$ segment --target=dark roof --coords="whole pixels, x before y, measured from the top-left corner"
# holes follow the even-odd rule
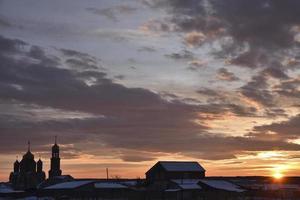
[[[45,189],[72,189],[80,187],[84,185],[85,185],[95,182],[93,181],[70,181],[66,182],[60,183],[43,188]]]
[[[200,172],[198,171],[204,172],[205,170],[198,162],[188,161],[158,161],[150,170],[149,169],[147,173],[152,170],[155,166],[160,165],[167,171],[186,172],[190,172],[194,171],[195,172]]]

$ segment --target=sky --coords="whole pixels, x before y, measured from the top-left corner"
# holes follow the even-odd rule
[[[208,176],[237,176],[282,174],[286,176],[299,176],[300,144],[300,1],[292,0],[103,0],[48,0],[0,0],[0,181],[6,181],[16,158],[20,159],[27,150],[27,141],[30,140],[35,159],[41,158],[44,162],[44,171],[49,171],[50,149],[57,134],[61,152],[63,173],[79,178],[88,177],[97,178],[106,177],[105,168],[109,168],[109,176],[128,178],[144,177],[144,173],[159,160],[194,160],[203,165]]]

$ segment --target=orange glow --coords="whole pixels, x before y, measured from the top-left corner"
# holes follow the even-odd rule
[[[273,174],[272,175],[275,180],[281,180],[284,176],[283,171],[285,171],[289,168],[288,167],[287,165],[282,165],[274,167],[273,172]]]
[[[282,173],[278,172],[277,172],[273,174],[273,179],[274,177],[277,181],[278,180],[282,179],[283,175]]]

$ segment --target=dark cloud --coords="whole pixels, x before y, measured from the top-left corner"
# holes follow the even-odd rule
[[[276,107],[272,108],[266,108],[265,110],[266,116],[274,118],[281,117],[288,117],[288,115],[286,111],[285,110],[285,109],[279,107]]]
[[[267,79],[264,73],[260,73],[257,75],[252,77],[252,80],[240,88],[240,91],[243,96],[256,103],[259,105],[265,106],[266,107],[270,107],[275,106],[274,97],[272,93],[269,89],[269,85],[268,84]]]
[[[228,81],[235,81],[239,80],[239,78],[235,76],[235,74],[231,72],[230,72],[225,68],[220,68],[217,72],[217,77],[219,80]]]
[[[3,54],[8,54],[18,52],[20,52],[20,48],[21,48],[28,44],[23,41],[16,39],[7,39],[0,35],[0,53]]]
[[[0,67],[0,101],[6,103],[28,108],[25,115],[13,109],[8,114],[3,111],[0,115],[0,125],[1,131],[0,152],[16,151],[22,149],[26,140],[31,139],[34,143],[38,143],[37,150],[43,150],[45,145],[49,144],[49,138],[59,134],[61,144],[70,145],[70,152],[81,152],[89,151],[90,146],[81,146],[80,151],[71,148],[72,144],[76,145],[87,142],[101,144],[108,148],[122,149],[120,157],[126,161],[152,160],[159,153],[178,153],[198,158],[213,159],[220,159],[233,158],[239,151],[252,151],[271,150],[275,148],[282,150],[300,150],[299,145],[281,141],[267,141],[244,137],[224,136],[210,133],[210,128],[203,122],[208,120],[205,114],[225,115],[229,112],[239,116],[253,116],[255,109],[230,103],[189,104],[182,100],[175,98],[167,100],[159,94],[143,88],[129,88],[115,82],[107,77],[106,73],[87,69],[83,71],[61,68],[62,62],[54,57],[49,55],[40,47],[21,48],[24,42],[0,37],[1,48],[0,55],[1,60]],[[154,153],[141,156],[135,154],[125,153],[130,150]],[[78,53],[70,51],[65,51],[66,56],[78,57]],[[54,118],[49,118],[50,110]],[[253,83],[248,87],[259,83]]]
[[[86,62],[88,64],[95,65],[99,63],[97,62],[101,61],[95,57],[85,53],[79,52],[74,50],[66,49],[60,49],[58,50],[62,52],[64,56],[69,57],[72,59],[78,59],[82,61],[82,62]]]
[[[170,58],[176,60],[190,60],[194,58],[194,54],[190,51],[186,50],[182,50],[181,52],[177,53],[166,54],[165,57]]]
[[[123,75],[117,75],[113,77],[116,79],[123,80],[125,79],[125,76]]]
[[[277,122],[267,125],[257,126],[253,129],[256,133],[252,134],[258,138],[263,135],[271,131],[272,132],[276,133],[276,135],[274,137],[278,137],[285,140],[290,139],[295,139],[299,138],[300,134],[299,129],[300,131],[300,115],[296,115],[296,116],[290,118],[289,120],[281,122]],[[270,134],[269,135],[269,137],[272,137]]]
[[[299,88],[300,84],[300,78],[290,78],[290,79],[280,82],[280,84],[279,84],[274,87],[275,92],[282,96],[288,97],[288,98],[300,99],[300,92]]]
[[[266,76],[267,76],[278,79],[286,79],[290,78],[288,76],[281,67],[270,67],[265,69],[261,72]]]
[[[83,70],[81,69],[90,70],[96,70],[100,68],[100,67],[97,66],[97,65],[89,63],[84,62],[83,60],[73,59],[68,59],[66,60],[66,64],[67,64],[73,68],[74,69],[79,69]]]
[[[182,34],[183,40],[186,45],[194,47],[199,47],[206,43],[216,42],[219,43],[221,48],[216,55],[229,59],[231,63],[240,66],[245,66],[250,68],[265,67],[271,66],[274,62],[280,63],[285,56],[289,56],[289,52],[296,52],[299,47],[299,42],[297,39],[299,32],[300,14],[300,2],[292,0],[283,1],[279,0],[255,0],[251,1],[243,0],[231,0],[227,1],[219,0],[188,0],[184,1],[180,0],[148,0],[144,3],[153,8],[163,8],[170,15],[162,20],[170,26],[174,26],[173,30]],[[224,39],[228,40],[224,44]]]
[[[40,62],[39,63],[39,64],[45,66],[45,67],[48,66],[50,67],[55,66],[59,64],[60,59],[56,57],[47,55],[46,54],[43,49],[37,46],[31,46],[31,47],[28,53],[27,51],[27,56],[31,58],[35,59]]]
[[[187,69],[192,71],[196,71],[202,68],[206,65],[206,62],[203,61],[198,59],[195,59],[193,60],[189,62],[188,61],[189,67],[187,67]]]
[[[239,91],[242,95],[251,101],[261,106],[266,112],[270,116],[276,114],[279,116],[284,116],[285,112],[282,110],[282,106],[279,100],[281,97],[281,95],[285,95],[287,97],[293,97],[293,93],[297,93],[297,87],[292,83],[291,78],[287,74],[285,70],[282,66],[277,67],[275,63],[274,66],[265,68],[252,77],[250,81],[240,88]],[[272,79],[276,79],[275,80],[280,83],[275,87],[272,83]]]
[[[87,58],[92,57],[88,54],[84,53],[73,50],[67,49],[60,49],[60,50],[64,55],[72,57],[76,57]]]
[[[173,20],[179,27],[182,31],[190,31],[195,30],[204,31],[206,34],[213,30],[216,31],[220,28],[226,29],[224,30],[238,41],[246,41],[253,45],[264,46],[274,46],[286,47],[292,45],[294,41],[294,39],[291,28],[295,25],[299,25],[299,2],[292,0],[283,1],[277,0],[256,0],[252,1],[242,0],[231,0],[225,2],[221,0],[211,0],[207,1],[201,0],[189,0],[185,1],[177,0],[163,0],[164,4],[173,15]],[[159,1],[153,1],[153,3],[163,4]]]
[[[212,119],[216,118],[216,119],[220,118],[220,112],[222,118],[222,114],[226,115],[226,113],[231,113],[237,116],[244,117],[250,117],[261,116],[257,113],[257,109],[255,107],[243,104],[236,102],[234,104],[231,98],[232,94],[220,89],[201,88],[195,91],[203,97],[207,98],[208,105],[206,105],[206,108],[203,108],[203,112],[205,110],[206,113],[217,115],[215,116],[209,115]]]
[[[245,67],[253,69],[253,68],[264,67],[266,62],[267,64],[269,61],[267,54],[267,53],[261,50],[250,50],[252,51],[247,51],[243,53],[237,54],[237,56],[231,59],[230,59],[229,63],[235,65]]]
[[[209,96],[219,96],[220,94],[221,93],[213,89],[204,88],[200,88],[202,89],[197,90],[197,94],[198,93],[202,95]]]

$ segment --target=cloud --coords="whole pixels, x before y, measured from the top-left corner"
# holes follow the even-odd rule
[[[193,47],[200,46],[205,40],[205,35],[203,33],[194,31],[192,32],[190,32],[185,35],[184,40],[187,45],[191,47]]]
[[[73,68],[74,69],[79,69],[79,70],[83,68],[91,70],[95,70],[99,69],[97,65],[87,63],[81,60],[75,59],[67,59],[66,61],[66,65],[67,64]]]
[[[7,39],[0,35],[0,53],[5,55],[8,54],[9,54],[17,52],[21,52],[20,51],[19,47],[22,47],[28,44],[23,41],[16,39]]]
[[[2,16],[0,16],[0,27],[4,27],[5,28],[11,27],[12,25],[9,21]]]
[[[91,146],[95,146],[95,152],[98,146],[120,150],[119,158],[131,162],[151,160],[163,153],[174,153],[206,159],[223,159],[232,158],[241,151],[254,151],[271,150],[275,148],[283,150],[300,150],[299,145],[281,141],[266,141],[255,138],[226,136],[215,133],[204,122],[210,119],[206,115],[225,115],[229,113],[233,113],[238,116],[253,116],[256,110],[252,108],[225,102],[221,103],[191,104],[177,98],[167,100],[159,94],[144,88],[129,88],[114,82],[104,71],[87,68],[79,71],[71,68],[67,69],[61,67],[65,62],[53,56],[47,54],[43,48],[37,47],[19,48],[22,41],[0,37],[0,56],[1,60],[0,67],[0,101],[15,107],[8,114],[1,112],[0,117],[1,135],[0,152],[14,152],[24,150],[24,141],[29,139],[38,144],[35,148],[39,151],[44,149],[54,135],[58,135],[62,144],[70,146],[70,151],[83,154],[91,151]],[[64,51],[66,57],[70,56],[80,60],[78,52]],[[150,152],[144,156],[139,156],[135,153],[131,154],[127,151],[142,152]],[[50,112],[53,118],[46,117]],[[63,114],[68,116],[62,118]]]
[[[116,79],[123,80],[125,79],[125,76],[123,75],[117,75],[113,77]]]
[[[275,62],[280,63],[285,56],[289,56],[291,52],[295,54],[299,46],[299,33],[300,13],[299,2],[292,0],[283,1],[277,0],[272,1],[268,0],[255,0],[251,1],[241,0],[231,0],[227,1],[219,0],[188,0],[184,1],[178,0],[148,0],[144,3],[153,9],[162,8],[168,13],[168,17],[163,17],[162,22],[174,27],[172,30],[182,36],[184,43],[190,47],[196,47],[206,43],[217,44],[222,48],[217,50],[212,48],[213,55],[223,58],[229,58],[232,64],[248,68],[269,67]],[[228,37],[232,41],[229,43],[223,43]],[[214,52],[215,50],[219,53]]]
[[[121,152],[120,158],[124,161],[129,162],[137,162],[150,161],[154,160],[159,156],[164,155],[161,153],[153,153],[145,151],[141,151],[127,150],[125,148],[125,150]]]
[[[239,78],[235,76],[235,74],[231,72],[230,72],[225,68],[220,68],[217,72],[217,77],[219,80],[228,81],[235,81],[239,80]]]
[[[190,51],[186,50],[182,50],[181,52],[177,53],[166,54],[165,57],[170,58],[176,60],[190,60],[194,58],[194,54]]]
[[[202,89],[197,90],[197,94],[198,93],[202,95],[209,96],[218,96],[221,94],[219,92],[213,89],[204,88],[200,88]]]
[[[266,76],[267,76],[278,79],[286,79],[290,78],[288,76],[281,67],[271,67],[265,69],[261,72]],[[272,65],[274,66],[276,64]]]
[[[138,39],[144,40],[150,36],[152,37],[155,36],[150,33],[151,32],[146,32],[142,30],[138,29],[139,30],[133,29],[98,29],[95,31],[95,35],[100,38],[109,39],[110,39],[116,42],[120,42],[135,41]]]
[[[132,7],[128,5],[117,5],[112,7],[106,8],[100,8],[102,9],[96,8],[87,8],[86,10],[92,13],[97,15],[106,17],[106,18],[116,22],[117,21],[119,20],[117,16],[117,15],[122,14],[130,14],[134,13],[137,9],[137,8]]]
[[[230,59],[229,63],[235,65],[243,67],[246,67],[251,69],[255,68],[264,67],[265,63],[268,63],[269,61],[267,53],[261,50],[250,50],[239,54],[235,57],[231,59]]]
[[[109,19],[115,21],[117,21],[117,17],[116,17],[114,12],[113,9],[109,8],[100,9],[94,8],[87,8],[87,10],[95,14],[102,16],[104,16]]]
[[[292,98],[296,100],[300,98],[300,91],[299,87],[300,83],[300,77],[295,77],[297,78],[291,78],[283,81],[279,84],[274,87],[275,92],[279,94],[280,95],[290,98]]]
[[[160,34],[164,32],[168,32],[173,30],[173,27],[169,25],[170,24],[164,22],[160,20],[154,19],[150,19],[152,20],[149,20],[140,26],[139,29],[144,32],[150,34]]]
[[[138,52],[147,52],[151,53],[156,52],[156,49],[153,47],[144,46],[140,48],[139,47]]]
[[[251,135],[253,135],[258,138],[270,132],[276,133],[273,135],[273,137],[277,137],[284,140],[291,139],[298,139],[300,136],[300,131],[299,133],[300,127],[300,115],[297,115],[292,117],[286,121],[279,122],[275,122],[268,125],[257,126],[252,129],[256,132]],[[272,134],[271,136],[269,133],[269,137],[272,137]]]
[[[270,90],[269,89],[269,85],[267,81],[267,78],[264,73],[259,73],[259,74],[252,77],[251,81],[250,81],[240,88],[240,93],[245,97],[251,101],[257,104],[258,106],[271,107],[275,106],[274,96]]]
[[[96,58],[88,54],[84,53],[69,49],[59,49],[59,51],[61,51],[65,56],[69,57],[73,57],[82,59],[88,62],[93,62],[94,64],[97,60]]]
[[[188,62],[189,66],[187,69],[192,71],[196,71],[200,69],[201,68],[205,67],[206,64],[208,64],[204,61],[197,59],[193,59],[193,60]]]

